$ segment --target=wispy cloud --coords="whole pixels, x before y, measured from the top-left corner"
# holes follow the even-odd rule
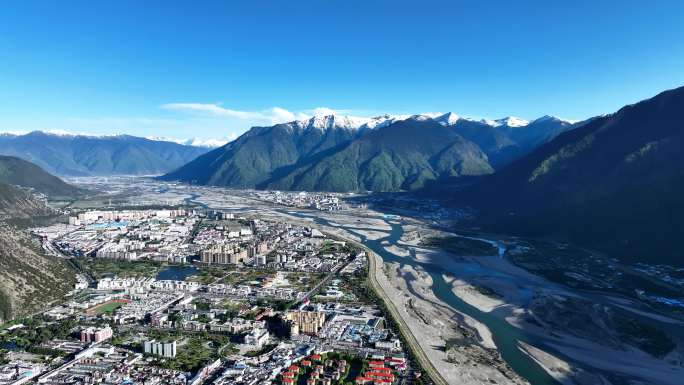
[[[236,119],[253,122],[258,124],[269,123],[274,124],[306,119],[316,116],[339,114],[345,114],[349,111],[336,110],[326,107],[319,107],[311,109],[298,111],[292,111],[277,106],[262,110],[249,111],[226,108],[214,103],[168,103],[160,106],[162,109],[172,111],[187,113],[195,116],[225,118]]]
[[[14,128],[18,125],[6,123],[7,127],[0,126],[0,132],[23,134],[33,130],[39,130],[62,134],[105,135],[128,134],[138,136],[169,140],[188,144],[205,145],[217,145],[233,140],[253,126],[265,126],[297,120],[304,120],[314,116],[337,114],[338,115],[371,116],[368,111],[355,111],[320,107],[298,110],[290,110],[278,106],[257,110],[242,110],[228,108],[216,103],[175,102],[163,104],[155,111],[150,111],[150,116],[104,116],[70,117],[38,122],[19,130]]]
[[[216,104],[192,103],[169,103],[161,105],[161,108],[167,110],[188,112],[200,115],[208,115],[220,117],[225,117],[241,119],[253,119],[261,117],[261,113],[257,112],[241,111],[224,108]]]

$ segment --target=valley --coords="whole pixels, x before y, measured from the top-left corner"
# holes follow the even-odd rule
[[[106,178],[87,185],[103,192],[101,200],[131,207],[141,201],[145,205],[175,202],[212,210],[239,213],[309,225],[367,247],[377,264],[375,280],[417,342],[414,348],[424,352],[427,362],[446,383],[479,383],[492,380],[498,383],[565,384],[619,384],[637,381],[670,385],[683,369],[681,361],[684,324],[676,302],[681,283],[676,280],[678,270],[663,266],[629,265],[613,260],[608,263],[582,249],[511,237],[456,229],[452,214],[441,220],[442,207],[433,205],[433,210],[390,212],[377,211],[372,207],[383,207],[383,197],[374,196],[343,198],[344,210],[324,211],[263,200],[263,192],[195,186],[135,178]],[[644,275],[650,271],[649,278],[642,281],[611,279],[625,274]],[[652,300],[669,293],[671,301]],[[89,202],[75,202],[80,208],[88,208]]]
[[[684,53],[684,1],[387,1],[214,1],[117,2],[8,0],[0,13],[0,372],[0,385],[680,385],[684,383]]]

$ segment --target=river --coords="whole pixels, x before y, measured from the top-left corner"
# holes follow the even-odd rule
[[[400,246],[398,242],[403,234],[403,227],[395,221],[380,216],[376,219],[382,219],[392,227],[388,236],[375,240],[371,240],[355,230],[353,227],[331,222],[318,216],[289,210],[278,210],[285,214],[303,218],[313,219],[318,224],[330,227],[340,228],[359,237],[364,245],[377,254],[381,256],[384,262],[396,262],[402,265],[419,266],[432,277],[433,283],[432,290],[436,297],[454,309],[477,320],[489,328],[499,351],[502,357],[514,371],[534,385],[555,385],[559,383],[545,372],[541,367],[518,348],[518,341],[523,341],[536,346],[542,345],[540,341],[524,334],[503,320],[489,313],[483,312],[460,299],[454,294],[442,275],[444,273],[456,275],[460,272],[446,271],[438,265],[420,262],[412,258],[402,257],[387,251],[386,246],[391,245]],[[492,271],[492,275],[501,273]],[[468,275],[473,272],[463,272]],[[478,274],[482,273],[481,269]]]
[[[436,264],[417,260],[414,249],[408,249],[411,253],[409,258],[389,252],[386,248],[393,246],[406,249],[405,245],[399,244],[404,231],[399,217],[389,216],[379,213],[367,216],[375,220],[381,220],[391,227],[389,233],[380,239],[370,239],[360,232],[352,225],[346,225],[327,220],[318,213],[294,208],[277,208],[269,207],[268,210],[276,211],[282,214],[309,220],[322,226],[341,229],[359,238],[364,245],[377,254],[386,262],[419,267],[431,276],[433,283],[432,290],[435,296],[450,307],[473,318],[488,327],[502,357],[512,369],[532,385],[558,385],[558,382],[533,360],[519,349],[519,342],[523,341],[569,362],[574,366],[603,376],[615,384],[623,384],[638,378],[623,374],[617,377],[611,370],[602,370],[595,367],[586,366],[566,356],[547,344],[545,339],[528,333],[509,324],[503,319],[488,312],[484,312],[462,300],[452,292],[452,287],[443,279],[443,274],[464,278],[475,275],[496,276],[502,279],[512,279],[522,287],[532,287],[525,278],[506,274],[475,262],[471,263],[463,263],[449,271]],[[630,314],[637,319],[670,331],[676,329],[675,335],[684,335],[684,328],[681,323],[674,324],[654,320],[649,309],[637,304],[630,304]],[[616,298],[605,293],[581,292],[582,296],[598,303],[614,307]],[[471,238],[491,243],[498,248],[499,257],[503,257],[505,250],[500,242],[482,238]],[[196,204],[208,209],[206,204],[196,201],[200,194],[193,194],[185,202],[189,204]]]

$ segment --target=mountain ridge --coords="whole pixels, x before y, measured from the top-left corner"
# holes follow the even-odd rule
[[[550,141],[490,176],[456,194],[454,199],[471,204],[480,210],[480,220],[491,229],[533,236],[548,236],[553,228],[553,236],[631,260],[653,260],[684,265],[684,255],[673,242],[684,237],[684,233],[677,222],[684,213],[684,206],[678,197],[684,195],[684,129],[684,86],[663,92],[651,98],[624,107],[614,113],[591,119],[573,129],[560,134]],[[444,196],[454,194],[445,189]]]
[[[464,118],[452,113],[441,114],[401,116],[383,115],[371,118],[359,118],[330,115],[267,126],[253,127],[234,141],[199,157],[193,161],[161,177],[164,180],[178,180],[190,183],[246,188],[304,189],[331,191],[396,191],[421,187],[427,181],[455,175],[479,175],[489,173],[500,164],[528,150],[527,144],[514,142],[507,130],[523,130],[523,125],[534,127],[533,123],[516,118],[507,118],[491,121]],[[423,133],[417,130],[391,130],[408,124],[419,125],[426,121],[430,122],[431,132],[450,132],[449,143],[442,143],[444,149],[459,139],[461,144],[443,153],[440,159],[428,159],[437,155],[433,147],[424,153],[402,151],[396,142],[390,152],[372,154],[365,143],[381,132],[388,144],[402,134],[401,143],[409,149],[415,141],[423,140]],[[553,129],[559,132],[570,127],[570,123],[556,119]],[[506,146],[486,146],[493,137],[501,137]],[[316,167],[313,162],[332,162],[328,158],[338,159],[335,167],[329,164]],[[552,137],[550,133],[538,133],[533,139],[541,142],[540,136]],[[351,162],[355,166],[345,168],[341,162]],[[343,181],[334,181],[332,175],[336,173]],[[512,154],[506,156],[500,155],[504,148]],[[381,147],[382,141],[372,141],[377,146]],[[350,151],[357,151],[356,156],[351,156]],[[376,184],[375,177],[384,180]],[[321,177],[328,182],[315,181]],[[483,136],[474,135],[475,130]],[[440,131],[435,125],[445,128]],[[347,151],[346,155],[337,153]]]
[[[147,139],[124,134],[116,135],[94,136],[74,134],[59,134],[40,131],[33,131],[24,135],[6,134],[0,135],[0,154],[18,157],[36,164],[52,174],[68,176],[123,175],[155,175],[162,174],[180,166],[208,151],[207,148],[187,146],[175,143]]]

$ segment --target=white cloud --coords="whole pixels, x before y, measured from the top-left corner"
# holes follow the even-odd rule
[[[420,114],[420,115],[429,116],[427,117],[434,118],[442,115],[445,113],[439,112],[425,112]]]
[[[200,147],[214,148],[222,146],[236,138],[236,136],[233,132],[229,137],[223,138],[195,138],[183,139],[172,137],[161,137],[151,136],[145,137],[148,139],[158,141],[174,142],[175,143]]]
[[[274,107],[270,109],[270,115],[269,120],[274,124],[292,121],[297,119],[294,113],[286,109],[278,107]]]
[[[161,108],[168,110],[192,112],[200,114],[206,114],[216,116],[244,119],[257,118],[260,114],[257,112],[252,112],[227,109],[215,104],[191,103],[169,103],[161,106]]]
[[[56,134],[103,135],[127,134],[136,136],[166,140],[180,143],[207,146],[215,146],[224,144],[234,139],[245,131],[245,121],[233,118],[194,116],[178,118],[144,117],[75,117],[52,121],[50,128],[36,127],[35,129]]]
[[[274,124],[292,121],[297,119],[306,118],[307,116],[299,113],[295,113],[280,107],[273,107],[265,110],[257,111],[244,111],[231,109],[222,107],[216,104],[196,103],[168,103],[161,106],[162,109],[188,113],[199,116],[237,119],[259,123],[270,123]]]
[[[22,134],[35,130],[64,134],[107,135],[126,134],[143,137],[163,138],[177,142],[207,145],[216,145],[233,140],[254,126],[266,126],[298,120],[304,120],[317,115],[328,115],[333,114],[366,116],[372,114],[368,111],[356,111],[336,109],[325,107],[297,110],[290,110],[277,106],[259,110],[240,110],[227,108],[215,103],[190,103],[180,102],[163,104],[159,108],[165,112],[161,115],[159,110],[152,116],[83,116],[35,121],[30,124],[5,123],[8,127],[0,126],[0,132]]]
[[[275,124],[307,119],[313,116],[320,116],[340,114],[347,114],[349,111],[336,110],[326,107],[318,107],[310,110],[292,111],[276,106],[263,110],[251,111],[247,111],[225,108],[217,104],[209,103],[168,103],[160,106],[165,110],[188,113],[197,116],[237,119],[247,121],[256,124],[264,124],[266,123]]]

